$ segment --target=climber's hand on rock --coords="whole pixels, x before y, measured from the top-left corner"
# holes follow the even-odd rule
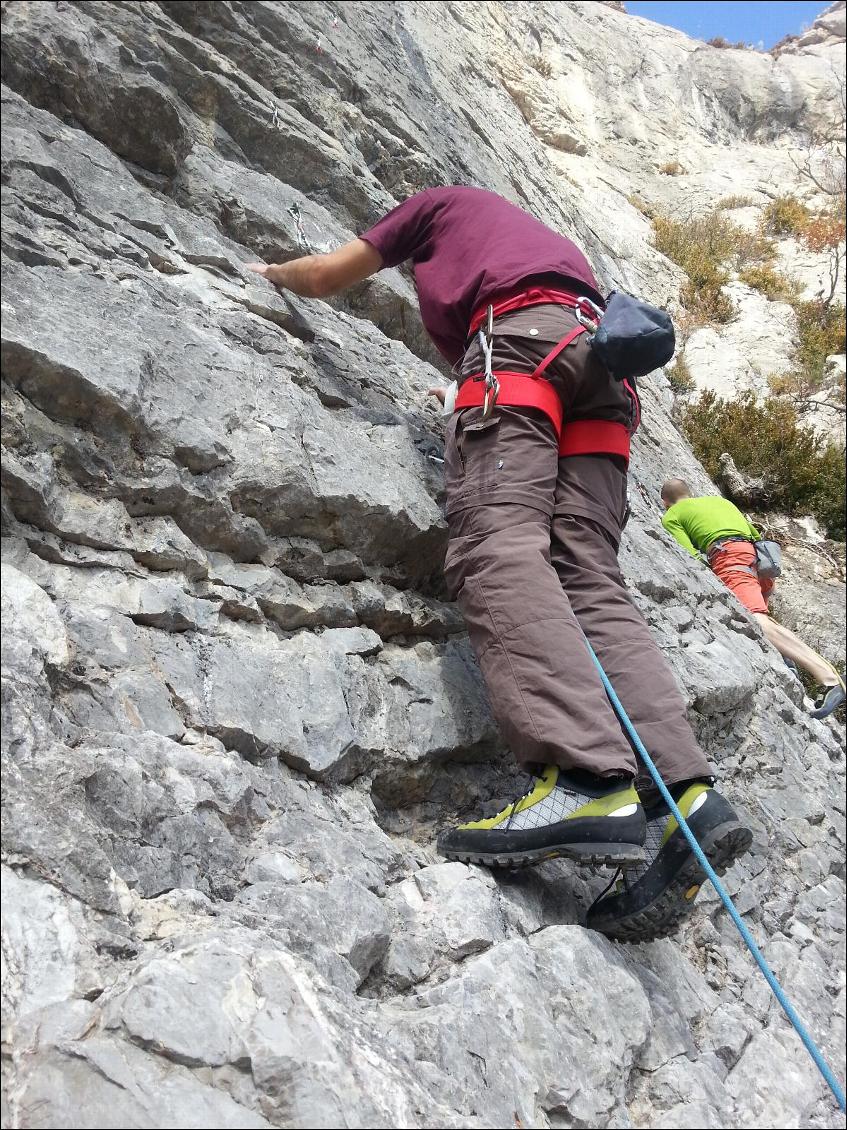
[[[445,404],[445,398],[447,390],[445,387],[433,387],[428,390],[428,395],[436,397],[442,406]]]
[[[283,277],[285,265],[277,264],[247,263],[245,269],[260,275],[265,278],[274,285],[284,285]]]
[[[366,240],[356,239],[331,252],[303,256],[282,264],[267,265],[256,263],[246,264],[248,269],[262,276],[276,286],[284,288],[304,297],[321,298],[338,293],[380,270],[383,264],[382,256]]]

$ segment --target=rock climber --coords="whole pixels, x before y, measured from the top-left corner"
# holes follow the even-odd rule
[[[752,842],[752,834],[714,787],[713,770],[694,737],[677,684],[624,586],[616,556],[626,513],[628,449],[641,412],[634,384],[614,380],[589,346],[578,312],[604,303],[587,259],[574,243],[493,192],[467,187],[443,187],[423,191],[398,206],[357,239],[334,251],[273,265],[248,265],[277,286],[311,298],[333,294],[378,271],[412,260],[423,324],[457,374],[459,390],[447,427],[445,461],[448,537],[445,571],[448,588],[463,612],[497,722],[519,763],[536,777],[533,787],[494,816],[465,823],[440,835],[438,850],[449,859],[510,868],[559,856],[622,868],[622,878],[590,910],[587,924],[610,935],[637,940],[668,933],[688,912],[700,883],[701,871],[668,810],[637,791],[638,762],[615,717],[583,639],[583,630],[710,861],[722,873]],[[499,390],[492,412],[482,375],[488,346]],[[479,341],[478,329],[490,320],[494,336]]]
[[[765,636],[784,657],[806,670],[821,687],[823,693],[811,715],[816,718],[826,718],[845,702],[845,686],[835,669],[791,631],[771,618],[768,603],[775,582],[759,577],[754,543],[762,536],[734,504],[721,496],[692,497],[689,485],[683,479],[675,478],[665,482],[661,490],[661,498],[665,511],[661,524],[689,554],[698,559],[702,552],[713,572],[734,594],[760,625]]]

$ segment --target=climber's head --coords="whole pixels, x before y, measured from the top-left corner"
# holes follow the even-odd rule
[[[666,481],[661,488],[661,498],[663,505],[666,510],[677,502],[684,498],[691,498],[691,491],[689,485],[683,480],[679,478],[673,478]]]

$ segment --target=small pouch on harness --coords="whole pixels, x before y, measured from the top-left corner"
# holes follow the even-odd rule
[[[771,540],[764,539],[753,542],[756,553],[756,564],[758,576],[762,579],[775,580],[781,575],[781,548],[778,543]]]
[[[589,330],[590,346],[614,378],[619,381],[645,375],[667,363],[673,355],[675,347],[675,332],[670,316],[664,311],[623,292],[616,291],[609,296],[605,310],[594,331]]]

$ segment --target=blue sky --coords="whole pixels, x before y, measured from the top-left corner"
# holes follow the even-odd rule
[[[626,8],[629,13],[677,28],[696,38],[706,40],[720,35],[731,42],[742,41],[768,49],[789,33],[798,34],[828,6],[828,0],[739,0],[713,0],[707,3],[694,0],[627,0]]]

